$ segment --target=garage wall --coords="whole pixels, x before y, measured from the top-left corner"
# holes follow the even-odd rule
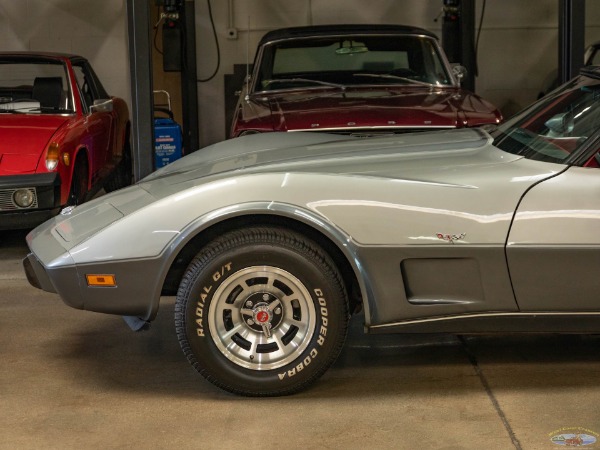
[[[130,103],[130,89],[127,35],[126,5],[124,0],[0,0],[0,50],[9,51],[34,50],[78,54],[88,58],[108,92],[124,98]]]
[[[536,99],[544,80],[558,66],[558,0],[546,0],[533,2],[488,0],[485,12],[484,25],[481,35],[479,47],[480,71],[477,81],[477,92],[496,104],[508,115],[518,111]],[[586,1],[586,46],[600,39],[600,2],[590,0]],[[480,0],[477,5],[482,5]]]
[[[209,82],[199,84],[200,143],[204,145],[225,139],[224,131],[223,76],[233,71],[233,65],[246,63],[248,53],[253,58],[257,42],[266,31],[280,27],[312,24],[345,23],[399,23],[420,26],[441,34],[441,22],[434,21],[441,11],[442,0],[295,0],[212,0],[212,9],[221,48],[221,63],[218,75]],[[45,50],[81,54],[91,61],[109,92],[130,100],[126,9],[125,0],[0,0],[0,50]],[[488,0],[479,45],[479,76],[476,81],[477,92],[497,104],[507,116],[514,113],[535,99],[544,79],[557,64],[557,46],[558,0],[537,0],[533,2],[518,0]],[[213,73],[216,63],[216,53],[206,0],[196,0],[198,76],[203,79]],[[600,1],[586,0],[587,17],[586,38],[588,43],[600,39]],[[477,23],[483,1],[477,0]],[[237,39],[227,37],[233,28]]]

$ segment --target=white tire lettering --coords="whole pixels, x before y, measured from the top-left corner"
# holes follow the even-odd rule
[[[205,286],[201,289],[200,298],[196,306],[196,312],[197,336],[201,337],[205,337],[203,326],[203,311],[208,295],[213,289],[213,285],[211,284]],[[232,262],[227,262],[229,263],[224,264],[219,271],[214,273],[212,276],[213,281],[218,281],[229,272],[231,271],[232,266]]]
[[[286,376],[289,378],[294,376],[304,369],[305,367],[309,365],[318,354],[318,350],[314,347],[310,352],[304,359],[304,360],[294,368],[291,369],[286,372],[280,373],[278,375],[279,380],[282,380],[286,378]]]

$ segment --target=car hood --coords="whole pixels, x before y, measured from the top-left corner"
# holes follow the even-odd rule
[[[0,142],[0,175],[5,175],[35,172],[39,160],[48,143],[57,130],[68,121],[69,117],[56,115],[26,114],[4,114],[0,115],[0,134],[2,138]]]
[[[215,144],[192,154],[167,166],[142,180],[140,185],[159,198],[198,183],[234,175],[239,176],[260,172],[295,172],[345,174],[426,181],[440,183],[460,183],[461,171],[494,171],[497,166],[523,158],[500,151],[493,146],[491,137],[484,131],[477,129],[462,129],[425,133],[414,133],[365,139],[322,133],[269,133],[246,136]]]
[[[394,86],[383,89],[379,87],[363,88],[346,88],[346,90],[305,92],[277,93],[251,97],[259,107],[269,108],[274,129],[279,131],[302,130],[336,130],[395,129],[457,128],[498,122],[501,117],[500,113],[493,105],[476,95],[456,87]]]
[[[29,240],[40,234],[58,233],[62,238],[55,244],[68,251],[114,223],[115,230],[105,242],[112,245],[104,251],[106,258],[126,257],[127,242],[139,239],[138,231],[147,225],[160,230],[160,239],[144,239],[142,256],[156,255],[188,224],[213,211],[244,203],[260,201],[300,203],[335,222],[341,202],[360,202],[394,213],[402,209],[429,210],[449,209],[463,211],[462,217],[481,219],[494,229],[481,235],[486,243],[504,239],[507,225],[521,196],[530,186],[563,170],[564,166],[528,160],[497,149],[486,132],[475,128],[425,133],[414,133],[366,139],[320,133],[270,133],[251,135],[214,144],[178,160],[148,176],[135,185],[87,202],[50,220],[30,234]],[[52,261],[61,250],[31,248],[43,260]],[[77,250],[77,259],[86,260],[84,247]],[[396,209],[398,198],[403,198],[404,206]],[[370,241],[357,234],[357,242]],[[121,221],[127,215],[132,221]]]

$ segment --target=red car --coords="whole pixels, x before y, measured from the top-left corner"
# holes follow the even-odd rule
[[[129,144],[129,111],[123,99],[109,96],[86,59],[79,56],[46,53],[14,52],[1,52],[0,60],[0,229],[30,228],[57,214],[63,206],[81,204],[102,188],[110,191],[131,183],[131,154]]]
[[[268,32],[259,43],[252,74],[247,78],[238,102],[230,132],[231,137],[261,132],[282,131],[322,131],[360,135],[468,127],[499,123],[503,117],[495,106],[478,96],[461,88],[457,75],[451,68],[435,35],[425,29],[396,25],[338,25],[289,28]]]

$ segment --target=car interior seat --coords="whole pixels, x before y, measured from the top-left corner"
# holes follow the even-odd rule
[[[33,86],[32,95],[33,99],[39,101],[41,107],[52,108],[58,109],[60,106],[63,94],[62,81],[61,77],[36,77]]]

